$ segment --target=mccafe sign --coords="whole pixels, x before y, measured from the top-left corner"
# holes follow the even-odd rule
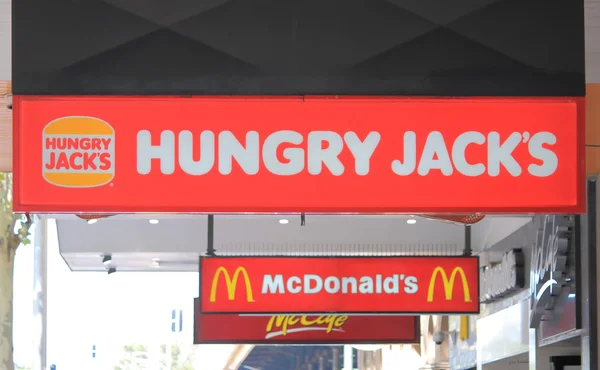
[[[573,220],[572,216],[547,215],[542,218],[542,225],[538,231],[537,238],[532,250],[530,285],[531,294],[530,328],[538,328],[545,315],[555,307],[555,302],[561,294],[562,288],[573,283],[574,261],[570,256],[572,240],[572,230]]]

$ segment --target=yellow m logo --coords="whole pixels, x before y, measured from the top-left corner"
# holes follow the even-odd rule
[[[449,279],[444,269],[440,267],[436,267],[431,277],[428,293],[427,302],[433,302],[435,286],[438,274],[441,275],[444,287],[445,295],[446,300],[451,300],[453,295],[453,290],[457,274],[460,274],[462,282],[464,294],[464,302],[471,302],[471,300],[468,283],[463,269],[460,267],[456,267],[452,272]]]
[[[249,277],[247,272],[244,267],[238,267],[235,271],[232,279],[227,270],[223,267],[219,267],[216,272],[213,279],[210,296],[210,302],[215,302],[219,278],[222,274],[224,277],[226,285],[228,295],[228,299],[231,301],[235,299],[236,288],[237,284],[240,274],[242,274],[245,282],[246,292],[248,302],[253,302],[253,297],[252,290]]]

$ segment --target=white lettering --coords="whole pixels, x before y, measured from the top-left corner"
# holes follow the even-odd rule
[[[394,160],[392,163],[392,169],[395,174],[401,176],[405,176],[409,175],[413,173],[416,167],[416,160],[417,156],[416,151],[416,135],[414,131],[409,131],[404,133],[404,151],[403,155],[404,163],[399,160]]]
[[[521,134],[517,132],[513,132],[503,144],[500,144],[500,136],[498,132],[491,132],[488,136],[488,175],[495,177],[500,174],[500,164],[502,164],[507,171],[513,176],[516,177],[520,175],[522,171],[520,166],[512,156],[512,153],[520,142],[522,138]]]
[[[556,144],[557,140],[556,136],[549,132],[539,132],[532,136],[528,143],[528,149],[530,154],[536,159],[542,161],[542,165],[532,164],[528,166],[528,172],[532,175],[538,177],[546,177],[554,174],[558,166],[558,156],[552,151],[544,147],[543,144],[552,145]]]
[[[232,172],[232,163],[234,158],[245,173],[249,175],[254,175],[258,173],[259,167],[259,134],[255,131],[251,131],[246,134],[246,147],[241,144],[231,131],[224,131],[219,134],[219,173],[227,175]]]
[[[314,294],[318,293],[322,290],[323,284],[321,277],[311,274],[306,274],[308,275],[304,275],[304,293],[307,294]],[[311,282],[314,282],[314,286],[311,287]]]
[[[488,303],[500,298],[504,297],[523,287],[524,281],[524,258],[523,253],[519,250],[510,250],[503,255],[500,262],[491,264],[480,270],[480,302],[484,303]]]
[[[265,275],[263,279],[262,294],[275,294],[277,293],[282,294],[285,292],[284,287],[284,282],[282,274],[278,274],[273,277],[272,275]]]
[[[453,169],[444,139],[440,132],[434,131],[429,134],[421,158],[418,169],[418,175],[425,176],[433,169],[439,169],[446,176],[452,175]]]
[[[300,278],[296,276],[293,276],[288,279],[287,284],[287,290],[289,293],[296,294],[300,293],[302,289],[302,282]]]
[[[360,284],[359,289],[360,293],[365,294],[372,294],[374,291],[374,283],[372,278],[367,276],[364,276],[360,278]]]
[[[386,294],[392,294],[399,293],[399,282],[398,275],[396,274],[391,277],[386,277],[383,283],[383,288]]]
[[[196,133],[184,129],[176,135],[172,130],[161,131],[159,143],[149,130],[142,130],[137,133],[137,172],[143,175],[150,174],[153,162],[157,160],[161,173],[168,175],[173,174],[176,168],[189,175],[200,176],[216,171],[223,175],[232,174],[235,160],[242,172],[248,175],[257,175],[263,163],[263,170],[278,176],[291,176],[307,173],[314,176],[321,175],[325,167],[333,176],[344,176],[345,167],[340,158],[343,151],[348,150],[341,158],[353,158],[355,174],[366,177],[371,171],[371,161],[375,154],[382,137],[379,132],[370,131],[363,140],[352,130],[341,134],[331,131],[318,131],[308,132],[306,141],[303,133],[290,130],[275,131],[264,137],[262,142],[257,131],[248,131],[242,140],[242,134],[235,135],[230,131],[217,132],[206,130]],[[417,148],[417,134],[413,131],[405,131],[403,137],[401,158],[391,160],[391,172],[399,176],[419,175],[424,176],[430,175],[432,170],[438,171],[445,176],[451,176],[456,172],[461,175],[471,177],[487,176],[494,177],[500,176],[502,166],[513,177],[521,176],[525,165],[527,175],[538,177],[548,177],[556,173],[560,160],[551,147],[559,141],[552,132],[538,132],[531,135],[527,132],[513,132],[502,137],[498,132],[483,133],[475,131],[462,132],[451,142],[440,131],[432,131],[424,139],[420,139],[421,146]],[[513,156],[520,144],[529,153],[529,159],[519,157],[521,164]],[[483,146],[480,150],[473,150],[473,157],[466,156],[470,147]],[[377,291],[377,283],[372,287]]]
[[[404,282],[404,293],[413,294],[418,291],[417,279],[413,276],[409,276],[405,278],[404,274],[395,274],[387,276],[381,274],[377,274],[373,276],[349,277],[328,276],[322,277],[315,274],[307,274],[302,277],[296,276],[285,277],[281,274],[272,275],[266,274],[263,279],[262,290],[262,294],[283,294],[287,293],[296,294],[318,294],[324,291],[329,294],[398,294],[401,292],[400,285]]]
[[[352,294],[356,294],[358,289],[357,286],[358,286],[357,279],[353,277],[343,277],[342,280],[342,292],[346,294],[346,293],[351,292]]]
[[[334,176],[341,176],[344,172],[344,167],[338,157],[343,149],[344,143],[340,135],[332,131],[314,131],[308,134],[308,172],[313,175],[319,175],[321,172],[324,164]],[[323,144],[327,144],[324,148]]]
[[[325,291],[331,294],[333,294],[337,293],[340,289],[340,281],[337,277],[331,276],[326,278],[324,283]]]
[[[361,141],[355,132],[347,132],[344,136],[345,141],[355,160],[355,170],[357,174],[363,176],[369,174],[370,164],[370,160],[380,140],[381,136],[378,132],[370,132],[364,141]]]
[[[138,132],[137,137],[137,170],[139,174],[146,175],[150,173],[151,169],[151,163],[152,159],[158,159],[160,162],[160,168],[162,173],[168,175],[173,174],[175,169],[175,160],[174,156],[175,148],[175,136],[173,132],[168,130],[162,131],[160,138],[160,144],[154,147],[151,143],[151,131],[143,130]]]
[[[215,137],[213,131],[204,131],[201,133],[199,142],[200,148],[200,159],[197,161],[194,160],[194,156],[195,152],[193,142],[193,136],[192,132],[187,130],[179,132],[179,164],[183,171],[191,175],[203,175],[209,172],[213,168],[215,160],[214,151]]]
[[[407,276],[404,281],[405,285],[404,289],[405,293],[409,294],[413,294],[417,292],[418,291],[418,287],[417,282],[418,284],[417,278],[414,276]]]
[[[485,136],[481,133],[473,131],[469,131],[462,134],[456,139],[452,148],[452,159],[457,170],[459,172],[464,175],[473,177],[482,175],[485,171],[485,165],[480,163],[476,164],[469,164],[465,157],[465,152],[468,145],[473,144],[481,145],[485,143]]]
[[[303,137],[299,132],[285,130],[276,132],[268,136],[263,146],[262,154],[263,162],[267,170],[274,174],[284,176],[295,175],[303,171],[304,167],[304,150],[299,148],[285,148],[282,153],[283,157],[287,159],[289,163],[282,163],[277,156],[277,151],[280,145],[284,143],[288,143],[298,145],[303,142]]]

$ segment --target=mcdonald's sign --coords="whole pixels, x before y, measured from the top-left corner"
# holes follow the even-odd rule
[[[433,302],[434,293],[435,289],[435,284],[438,276],[441,276],[443,284],[445,299],[450,302],[453,298],[453,294],[455,282],[457,275],[460,275],[462,283],[463,291],[463,297],[465,302],[471,302],[471,298],[467,279],[465,275],[464,270],[460,267],[455,267],[452,271],[449,279],[445,271],[442,267],[436,267],[434,270],[430,280],[428,291],[427,302]]]
[[[419,257],[200,257],[200,312],[204,314],[311,314],[322,313],[425,314],[429,313],[452,314],[479,313],[479,261],[477,257],[428,256]]]
[[[214,276],[211,288],[210,297],[210,302],[215,302],[216,300],[217,289],[219,284],[219,277],[223,276],[227,291],[228,299],[231,301],[235,299],[236,289],[240,274],[242,275],[245,283],[247,302],[254,302],[253,298],[252,289],[247,271],[244,267],[240,267],[236,268],[232,278],[229,273],[224,267],[219,267],[216,272]]]

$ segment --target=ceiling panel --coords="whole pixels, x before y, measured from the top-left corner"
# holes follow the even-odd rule
[[[299,215],[220,215],[214,217],[214,246],[217,255],[451,255],[462,254],[465,237],[464,227],[450,223],[418,218],[415,224],[406,223],[410,216],[307,215],[304,227]],[[52,215],[56,218],[61,253],[72,270],[83,271],[103,271],[102,255],[110,253],[119,271],[138,271],[157,270],[180,271],[197,271],[198,256],[206,254],[208,242],[208,217],[201,215],[161,215],[140,214],[136,215],[117,215],[91,224],[72,215]],[[494,229],[495,238],[502,239],[515,231],[528,218],[516,217],[492,217],[496,221],[473,225],[474,231],[483,235],[491,234],[476,228]],[[473,250],[481,250],[484,244],[473,245]],[[158,265],[153,263],[153,259],[160,259]],[[158,220],[154,225],[149,221]]]
[[[584,0],[585,4],[586,40],[586,78],[587,82],[600,82],[600,0]],[[0,0],[0,80],[11,80],[11,0]]]

